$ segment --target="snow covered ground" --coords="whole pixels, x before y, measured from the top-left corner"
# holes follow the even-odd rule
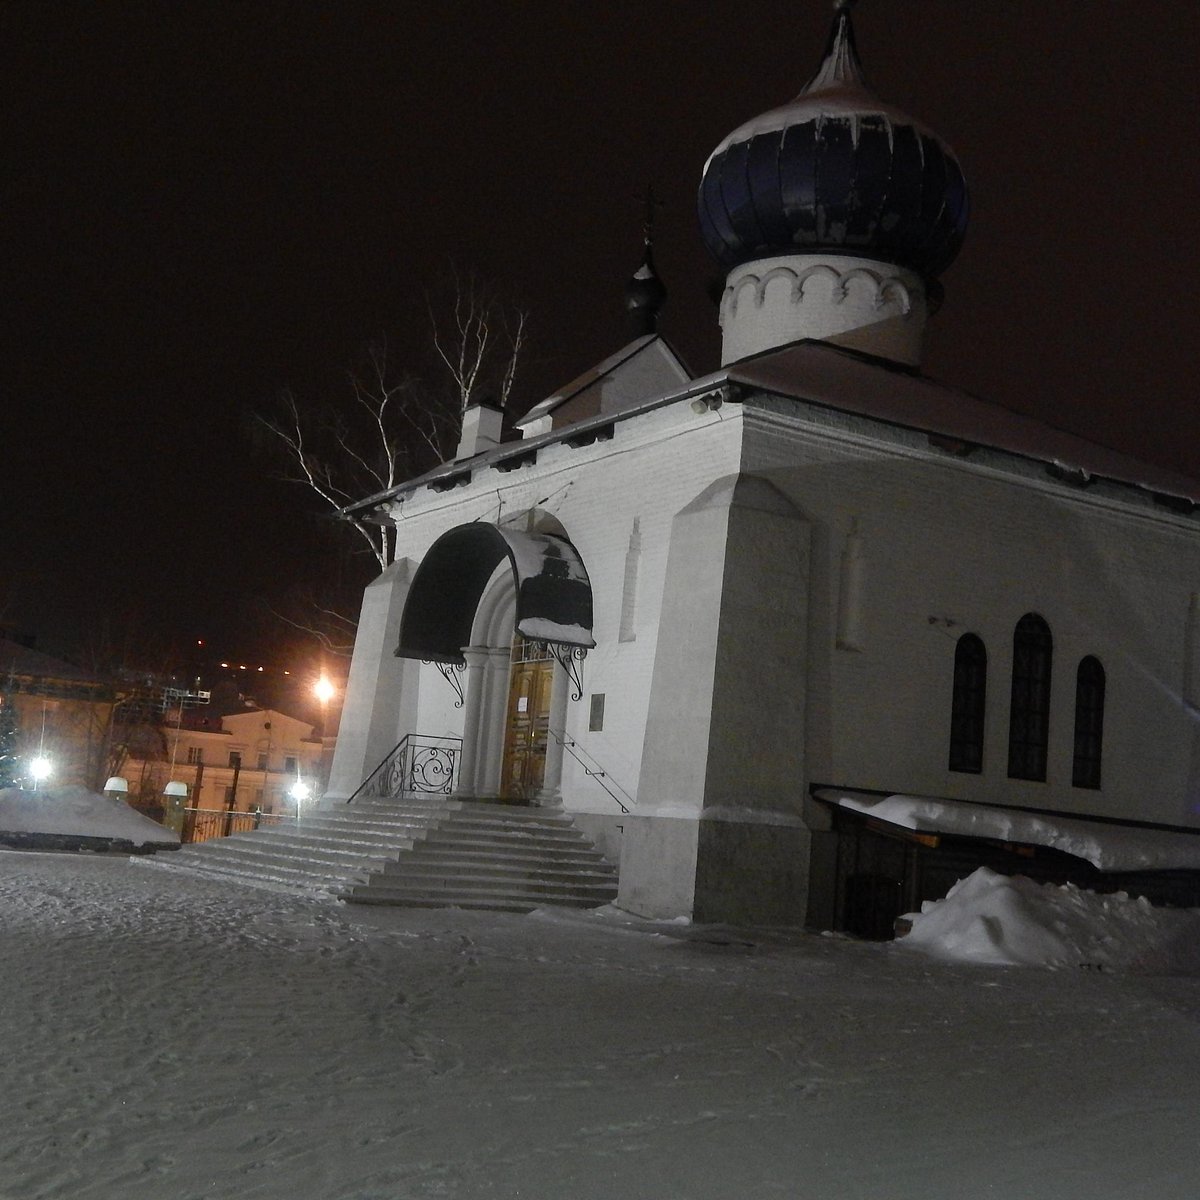
[[[1200,977],[951,964],[904,947],[804,934],[635,924],[614,913],[504,915],[345,907],[197,880],[118,857],[0,852],[0,1196],[7,1200],[390,1200],[412,1197],[532,1198],[536,1200],[730,1200],[751,1197],[905,1200],[1194,1200],[1200,1193]]]

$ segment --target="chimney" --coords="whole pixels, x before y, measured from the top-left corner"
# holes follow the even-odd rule
[[[455,456],[456,461],[472,457],[494,448],[500,444],[503,418],[503,411],[490,402],[472,403],[463,412],[461,436]]]

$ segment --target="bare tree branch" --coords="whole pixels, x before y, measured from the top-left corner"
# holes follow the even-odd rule
[[[519,360],[527,343],[527,313],[501,301],[496,290],[472,275],[452,273],[444,320],[437,319],[434,301],[429,302],[434,362],[448,374],[448,381],[429,380],[395,369],[384,341],[369,348],[359,369],[350,373],[344,394],[318,400],[302,399],[289,390],[281,394],[274,412],[254,414],[254,426],[266,432],[283,465],[283,478],[306,488],[336,515],[382,571],[395,559],[395,528],[344,512],[347,506],[368,496],[380,495],[452,456],[467,406],[489,395],[505,407],[511,398]],[[345,652],[353,640],[354,621],[329,607],[314,603],[310,617],[272,611],[279,620],[314,637],[330,652]]]

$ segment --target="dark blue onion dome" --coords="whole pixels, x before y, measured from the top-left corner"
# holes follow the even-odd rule
[[[706,163],[698,196],[702,235],[711,253],[727,267],[774,255],[812,252],[853,255],[904,266],[933,281],[954,259],[964,239],[968,216],[968,192],[960,167],[951,150],[928,128],[872,95],[863,81],[847,0],[841,0],[821,67],[795,100],[746,123],[723,140]]]

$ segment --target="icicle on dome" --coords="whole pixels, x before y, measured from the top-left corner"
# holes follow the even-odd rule
[[[871,94],[864,82],[850,17],[851,0],[840,0],[821,67],[793,102],[748,121],[719,144],[704,168],[699,194],[700,229],[710,251],[729,271],[721,304],[724,363],[805,338],[820,338],[916,366],[931,299],[941,294],[936,278],[953,261],[964,239],[968,212],[967,186],[955,155],[930,129]]]

